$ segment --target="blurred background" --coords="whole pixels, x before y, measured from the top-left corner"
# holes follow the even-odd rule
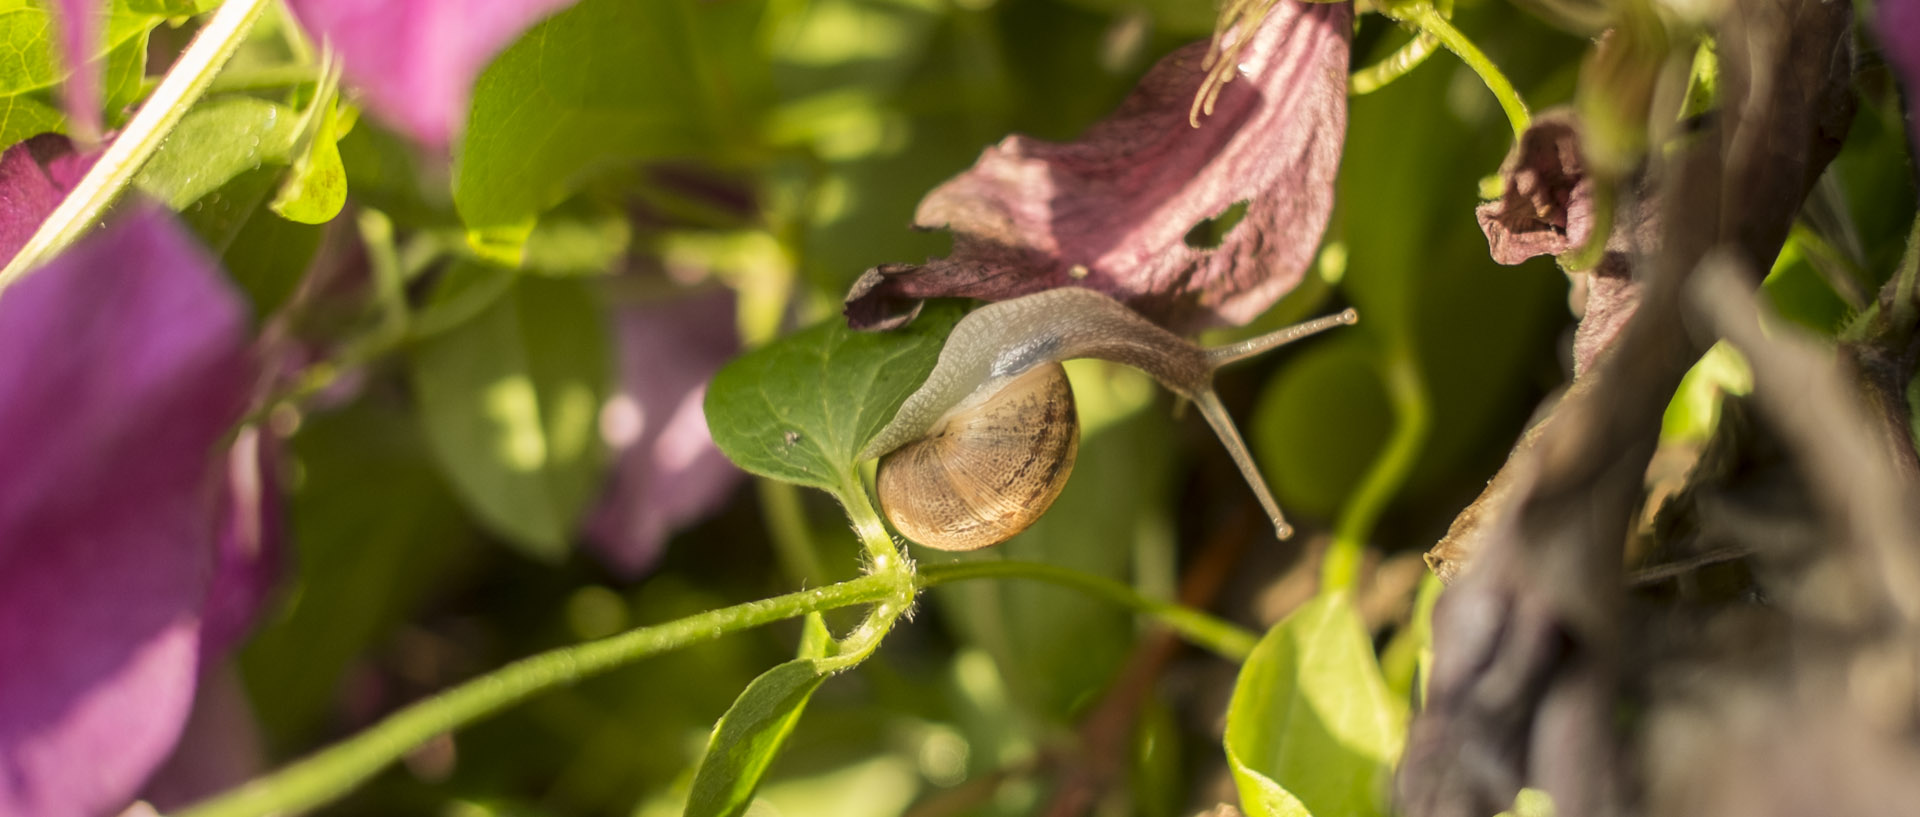
[[[350,196],[344,217],[318,227],[259,217],[235,180],[185,211],[266,317],[295,302],[290,330],[332,368],[304,405],[273,417],[286,439],[292,569],[238,660],[270,766],[357,731],[399,705],[538,650],[858,574],[859,552],[841,511],[826,494],[744,478],[702,444],[697,386],[733,353],[838,314],[841,296],[865,268],[945,254],[948,236],[907,230],[917,200],[1010,131],[1067,141],[1111,110],[1159,55],[1210,34],[1216,10],[1205,0],[583,0],[520,37],[479,76],[464,139],[436,156],[362,116],[337,142]],[[1048,517],[986,558],[1032,559],[1110,576],[1263,630],[1314,592],[1317,556],[1336,529],[1368,546],[1360,609],[1382,644],[1404,623],[1425,569],[1419,558],[1499,466],[1526,423],[1569,377],[1570,283],[1551,260],[1496,266],[1472,214],[1512,140],[1500,107],[1473,73],[1444,52],[1382,90],[1352,99],[1335,215],[1307,281],[1252,326],[1210,334],[1213,343],[1354,305],[1361,323],[1228,371],[1219,386],[1300,534],[1276,543],[1245,485],[1200,419],[1138,373],[1094,362],[1071,365],[1085,433],[1076,474]],[[1235,667],[1199,652],[1156,646],[1129,612],[1069,591],[1017,582],[977,582],[938,589],[869,662],[823,686],[772,771],[756,815],[1035,814],[1088,769],[1119,772],[1095,790],[1095,814],[1185,815],[1232,797],[1218,738]],[[683,650],[542,697],[424,748],[324,814],[674,815],[715,721],[752,677],[792,655],[799,627],[791,622]],[[1894,266],[1914,207],[1896,90],[1869,52],[1858,119],[1832,175],[1840,228],[1796,232],[1767,286],[1783,313],[1829,335],[1850,310],[1834,280],[1873,290]],[[1569,101],[1588,41],[1502,2],[1462,0],[1453,17],[1539,111]],[[476,419],[520,405],[502,382],[530,389],[543,412],[531,430],[538,468],[511,469],[513,450],[473,444]],[[1722,377],[1704,377],[1668,414],[1676,445],[1707,438]],[[1409,39],[1391,21],[1365,14],[1354,37],[1354,66],[1372,65]],[[263,22],[231,71],[284,61],[283,18]],[[372,342],[397,305],[414,329],[402,342]],[[1116,739],[1093,746],[1075,738],[1090,722],[1124,724]],[[1116,689],[1131,710],[1118,719],[1100,705]],[[307,259],[305,277],[283,274],[289,252]],[[522,274],[501,266],[525,242]],[[158,54],[186,31],[156,33]],[[924,564],[959,558],[913,549]]]

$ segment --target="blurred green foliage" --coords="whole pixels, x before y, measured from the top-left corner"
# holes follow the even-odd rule
[[[861,552],[826,494],[804,491],[783,523],[765,491],[738,491],[714,518],[676,534],[651,575],[627,580],[582,554],[580,521],[598,499],[607,464],[601,410],[613,387],[608,310],[698,283],[738,291],[740,337],[761,349],[712,387],[713,434],[749,470],[828,489],[932,358],[953,308],[923,316],[911,360],[861,354],[834,318],[841,296],[864,268],[944,253],[947,237],[907,230],[918,198],[1010,131],[1068,140],[1112,109],[1156,57],[1210,31],[1215,10],[1202,0],[585,0],[529,31],[481,74],[463,140],[448,157],[428,155],[324,100],[319,72],[275,85],[276,67],[304,60],[283,19],[269,15],[212,95],[175,132],[193,151],[162,152],[140,186],[180,209],[269,321],[304,288],[305,311],[289,320],[340,366],[291,425],[289,507],[296,547],[288,584],[240,659],[275,762],[353,732],[404,702],[540,650],[859,572]],[[859,668],[829,679],[785,669],[802,634],[791,625],[702,644],[544,696],[418,752],[328,813],[679,815],[717,722],[755,678],[772,702],[711,813],[737,813],[749,777],[764,808],[784,815],[1027,814],[1045,806],[1080,748],[1074,734],[1135,658],[1144,630],[1134,613],[1059,587],[1010,580],[942,586]],[[1221,391],[1302,534],[1289,544],[1259,540],[1215,608],[1262,630],[1310,595],[1287,590],[1335,529],[1382,554],[1425,549],[1498,467],[1533,410],[1566,379],[1567,278],[1546,258],[1507,268],[1492,263],[1472,210],[1511,142],[1506,118],[1475,74],[1443,51],[1382,90],[1352,99],[1335,219],[1311,278],[1259,324],[1357,307],[1360,325],[1223,373]],[[1134,371],[1079,362],[1070,367],[1085,431],[1075,475],[1048,517],[1001,548],[967,555],[909,552],[926,565],[986,558],[1040,561],[1118,580],[1162,599],[1252,500],[1195,417]],[[1362,617],[1361,588],[1319,596],[1270,630],[1235,690],[1227,737],[1243,784],[1324,814],[1373,814],[1427,653],[1422,619]],[[1777,309],[1831,334],[1892,271],[1914,211],[1913,175],[1895,91],[1870,69],[1857,124],[1821,195],[1825,215],[1801,225],[1766,285]],[[1181,653],[1125,733],[1118,813],[1174,815],[1200,811],[1226,764],[1220,740],[1224,664]],[[1570,102],[1588,43],[1496,2],[1461,3],[1454,20],[1538,109]],[[8,139],[56,126],[43,39],[16,21],[0,31],[40,50],[0,67]],[[107,53],[110,96],[137,89],[153,13],[188,14],[208,3],[126,0]],[[1737,367],[1717,355],[1690,379],[1667,420],[1672,437],[1699,441],[1713,427],[1716,389],[1738,386]],[[1367,15],[1354,36],[1354,66],[1367,66],[1405,45],[1407,32]],[[803,461],[745,447],[790,408]],[[812,549],[826,576],[791,575],[772,540]],[[807,632],[845,635],[857,619],[831,614]],[[322,222],[345,185],[348,218]],[[1384,677],[1372,646],[1389,642]]]

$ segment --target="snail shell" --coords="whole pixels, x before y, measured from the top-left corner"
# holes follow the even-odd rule
[[[902,535],[923,545],[945,550],[972,550],[1002,542],[1032,524],[1060,494],[1076,460],[1079,426],[1073,396],[1063,367],[1049,361],[1008,379],[985,399],[969,400],[954,408],[925,435],[887,454],[878,465],[877,491],[888,518]]]
[[[859,459],[882,457],[876,484],[883,509],[900,533],[921,544],[941,549],[972,550],[1006,540],[1035,521],[1059,494],[1077,453],[1078,419],[1060,360],[1098,358],[1138,368],[1195,405],[1220,438],[1272,520],[1279,539],[1292,531],[1211,384],[1216,369],[1357,318],[1352,309],[1225,346],[1202,348],[1154,324],[1109,296],[1086,289],[1061,287],[983,306],[956,323],[927,379],[866,446]]]

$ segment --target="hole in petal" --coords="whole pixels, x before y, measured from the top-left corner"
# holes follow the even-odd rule
[[[1229,232],[1244,218],[1249,204],[1249,200],[1242,200],[1233,204],[1219,214],[1198,223],[1187,232],[1184,240],[1188,246],[1197,249],[1214,249],[1220,246]]]

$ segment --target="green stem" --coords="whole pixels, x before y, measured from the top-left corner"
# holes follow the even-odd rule
[[[1323,591],[1353,588],[1357,582],[1365,544],[1386,504],[1405,482],[1426,442],[1431,422],[1425,389],[1408,351],[1401,349],[1392,353],[1383,373],[1390,403],[1396,418],[1395,429],[1381,455],[1373,462],[1351,500],[1343,510],[1337,523],[1334,538],[1324,557],[1321,578]]]
[[[868,572],[877,574],[911,570],[901,557],[890,534],[869,501],[857,468],[849,467],[841,480],[841,485],[836,495],[848,514],[852,525],[862,543],[869,561]]]
[[[24,273],[56,255],[98,221],[107,207],[162,143],[191,106],[202,95],[220,68],[227,62],[269,0],[229,0],[215,12],[118,137],[108,146],[93,166],[0,273],[0,294]]]
[[[317,66],[307,63],[288,63],[220,73],[208,87],[208,93],[244,92],[274,90],[318,83],[321,79],[321,73]]]
[[[1012,578],[1034,580],[1076,589],[1135,610],[1159,621],[1188,641],[1235,662],[1244,662],[1258,641],[1259,635],[1200,611],[1177,604],[1148,598],[1122,582],[1048,564],[1012,561],[977,561],[922,567],[915,582],[921,589],[951,582],[987,578]]]
[[[1422,3],[1399,20],[1434,38],[1468,65],[1496,97],[1510,122],[1517,142],[1530,124],[1530,116],[1527,106],[1504,74],[1463,34],[1430,5]],[[1382,13],[1391,13],[1386,8]]]
[[[1416,32],[1412,39],[1391,54],[1370,66],[1350,75],[1348,92],[1352,95],[1365,95],[1378,90],[1398,79],[1425,62],[1438,46],[1438,39],[1427,32]]]
[[[466,725],[536,695],[673,649],[812,612],[870,603],[892,606],[899,597],[898,575],[877,574],[824,587],[710,611],[663,624],[635,629],[609,638],[545,652],[515,662],[394,713],[367,730],[271,774],[175,813],[174,817],[251,817],[307,811],[336,799],[428,739]]]

